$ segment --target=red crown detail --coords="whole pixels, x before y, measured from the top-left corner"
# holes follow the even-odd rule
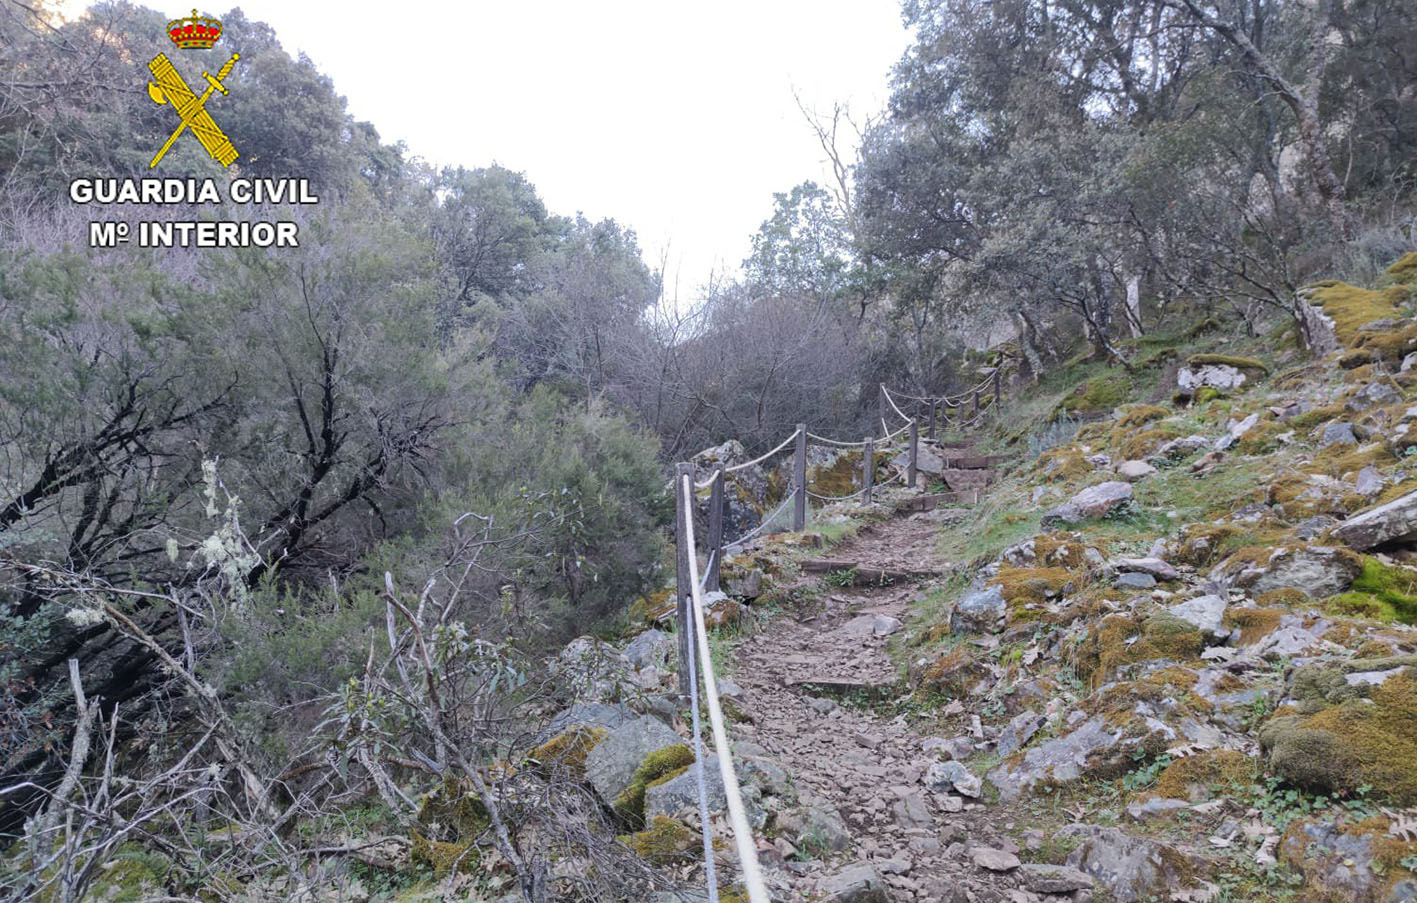
[[[181,49],[206,49],[211,47],[220,39],[222,32],[221,21],[207,16],[199,16],[196,9],[193,8],[191,17],[169,21],[167,27],[169,38]]]

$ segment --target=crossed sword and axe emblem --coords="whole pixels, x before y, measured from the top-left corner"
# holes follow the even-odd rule
[[[215,76],[203,71],[203,77],[210,83],[200,98],[192,91],[167,57],[160,52],[148,65],[156,82],[148,82],[148,93],[153,102],[159,104],[170,103],[181,118],[181,123],[151,161],[150,168],[155,168],[184,131],[190,129],[212,158],[227,168],[237,157],[238,152],[204,107],[215,90],[226,96],[230,93],[223,83],[230,74],[239,58],[239,54],[233,54]]]

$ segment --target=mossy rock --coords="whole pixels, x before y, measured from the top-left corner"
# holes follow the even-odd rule
[[[1335,404],[1315,408],[1291,418],[1288,422],[1289,426],[1299,431],[1306,431],[1314,427],[1342,418],[1346,412],[1341,404]]]
[[[1068,445],[1048,450],[1039,455],[1036,467],[1048,482],[1070,482],[1091,474],[1095,469],[1076,445]]]
[[[1265,455],[1281,446],[1279,437],[1293,430],[1285,425],[1275,421],[1264,421],[1247,430],[1236,442],[1234,447],[1236,454],[1249,455]]]
[[[574,726],[531,751],[530,759],[545,771],[565,774],[578,781],[584,780],[586,757],[604,738],[607,732],[604,727],[583,725]]]
[[[1360,336],[1360,328],[1376,321],[1395,318],[1399,313],[1393,303],[1380,292],[1361,288],[1337,281],[1330,280],[1318,283],[1311,287],[1311,296],[1334,322],[1336,335],[1345,346],[1354,347]]]
[[[1227,610],[1224,620],[1226,626],[1240,633],[1239,641],[1241,645],[1252,645],[1267,636],[1279,627],[1284,610],[1274,608],[1232,608]]]
[[[86,898],[97,903],[137,903],[141,900],[162,896],[164,879],[172,865],[163,855],[145,851],[135,845],[129,844],[120,849],[96,870]]]
[[[1407,354],[1417,350],[1417,323],[1402,322],[1394,327],[1383,329],[1360,329],[1354,343],[1356,349],[1366,351],[1383,360],[1395,362],[1399,361]],[[1383,291],[1384,300],[1391,303],[1395,306],[1407,300],[1405,287]],[[1358,367],[1353,370],[1355,377],[1362,368]]]
[[[1242,370],[1252,370],[1268,375],[1270,371],[1268,365],[1259,360],[1252,358],[1220,354],[1201,353],[1192,355],[1187,359],[1187,363],[1192,367],[1209,366],[1227,366]]]
[[[1168,409],[1153,405],[1144,404],[1125,407],[1116,422],[1116,427],[1131,428],[1138,427],[1152,421],[1166,418],[1171,413]]]
[[[1363,556],[1360,573],[1349,591],[1327,598],[1325,608],[1331,613],[1385,622],[1417,623],[1417,571],[1403,567],[1387,565],[1370,556]]]
[[[1124,460],[1142,460],[1152,456],[1164,443],[1181,436],[1183,432],[1180,427],[1174,424],[1159,424],[1154,427],[1140,432],[1118,445],[1118,456]]]
[[[695,848],[697,836],[692,830],[679,821],[661,815],[653,817],[644,830],[628,835],[622,835],[617,839],[642,858],[656,865],[668,865],[683,858],[686,853]]]
[[[1405,254],[1387,268],[1386,273],[1387,280],[1394,283],[1408,285],[1417,284],[1417,250]]]
[[[1346,370],[1351,370],[1373,364],[1377,359],[1373,353],[1366,349],[1358,349],[1342,354],[1338,360],[1339,368]]]
[[[1312,604],[1312,598],[1301,590],[1291,587],[1284,587],[1267,591],[1255,597],[1255,601],[1261,608],[1291,608],[1302,605],[1307,606]]]
[[[1372,689],[1370,698],[1351,698],[1310,715],[1287,714],[1271,719],[1262,730],[1259,738],[1273,768],[1287,780],[1299,786],[1326,793],[1354,792],[1361,784],[1371,786],[1375,795],[1407,806],[1417,802],[1417,685],[1410,667]]]
[[[1242,531],[1234,525],[1196,522],[1183,527],[1180,535],[1175,543],[1170,557],[1174,562],[1199,567],[1205,567],[1218,561],[1231,550],[1228,540],[1240,535]]]
[[[1129,381],[1119,374],[1095,377],[1079,385],[1059,403],[1056,411],[1081,414],[1108,412],[1125,401],[1130,391]]]
[[[1009,603],[1020,602],[1040,603],[1061,593],[1067,585],[1073,581],[1073,576],[1068,570],[1058,567],[1026,568],[1001,567],[997,575],[988,582],[1000,586],[1004,600]]]
[[[860,482],[864,452],[849,451],[839,455],[830,466],[812,468],[808,475],[808,484],[812,491],[820,495],[831,497],[847,496],[855,492]]]
[[[1035,559],[1041,566],[1051,568],[1064,568],[1071,571],[1079,571],[1087,567],[1088,561],[1086,552],[1089,546],[1079,534],[1064,532],[1038,534],[1034,539],[1034,547]]]
[[[410,863],[425,866],[432,870],[435,877],[442,878],[454,873],[466,874],[476,870],[480,861],[480,855],[473,841],[444,841],[431,839],[421,831],[414,829],[411,834]]]
[[[646,791],[651,787],[672,779],[682,773],[694,760],[692,749],[683,744],[675,744],[650,753],[635,772],[626,788],[612,806],[618,815],[632,825],[642,825],[644,821],[644,804]]]
[[[1209,750],[1178,759],[1164,769],[1158,777],[1155,790],[1158,796],[1175,799],[1188,799],[1193,802],[1201,802],[1212,798],[1215,793],[1224,793],[1248,786],[1255,781],[1258,761],[1235,750]]]
[[[1118,668],[1145,661],[1166,660],[1181,662],[1197,659],[1204,648],[1204,639],[1199,629],[1189,622],[1161,610],[1145,618],[1128,615],[1111,615],[1105,618],[1084,637],[1074,653],[1076,671],[1095,689],[1108,681]]]

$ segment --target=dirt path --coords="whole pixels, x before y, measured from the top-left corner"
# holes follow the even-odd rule
[[[867,693],[888,701],[908,691],[885,647],[897,629],[922,585],[841,588],[823,580],[820,609],[779,616],[738,649],[732,673],[743,691],[740,706],[753,722],[734,729],[739,736],[766,749],[791,775],[806,803],[840,815],[851,835],[845,848],[826,857],[786,862],[794,878],[794,899],[816,899],[820,879],[849,863],[871,862],[890,887],[894,903],[965,900],[964,889],[975,890],[981,899],[1003,899],[1006,892],[972,861],[969,850],[978,845],[1016,849],[992,821],[1004,816],[961,796],[948,800],[927,790],[921,779],[938,756],[923,747],[928,737],[901,717],[882,714],[892,707],[859,702]],[[934,551],[938,526],[913,517],[900,516],[868,527],[832,552],[830,557],[888,569],[943,568]]]

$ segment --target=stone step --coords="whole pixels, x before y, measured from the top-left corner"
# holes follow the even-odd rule
[[[972,505],[979,503],[983,493],[977,489],[970,489],[954,492],[943,492],[918,495],[900,500],[895,504],[895,512],[900,513],[929,511],[946,504]]]
[[[903,570],[876,568],[853,561],[840,559],[809,559],[802,562],[801,567],[804,573],[838,573],[854,571],[852,578],[852,586],[868,586],[939,578],[945,576],[945,572],[937,569],[917,569]]]

